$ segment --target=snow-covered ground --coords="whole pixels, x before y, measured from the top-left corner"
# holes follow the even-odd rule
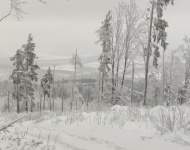
[[[190,138],[189,134],[190,128],[190,116],[189,118],[190,110],[188,107],[176,108],[171,108],[159,107],[147,109],[141,108],[135,108],[115,106],[111,110],[102,112],[95,112],[87,113],[75,112],[68,114],[45,113],[41,115],[38,113],[34,113],[29,117],[21,122],[19,122],[8,128],[7,131],[0,133],[0,149],[5,150],[29,150],[27,149],[34,150],[190,150]],[[14,119],[24,114],[17,115],[15,114],[5,115],[0,116],[0,127]],[[170,117],[170,123],[168,120]]]

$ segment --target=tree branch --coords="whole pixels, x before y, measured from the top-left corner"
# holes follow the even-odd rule
[[[2,17],[0,20],[0,22],[9,16],[10,16],[11,13],[13,8],[12,4],[11,2],[11,7],[9,13],[7,15],[3,16]]]

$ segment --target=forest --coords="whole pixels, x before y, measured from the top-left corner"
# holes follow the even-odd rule
[[[150,0],[146,5],[146,9],[141,9],[137,3],[139,0],[119,1],[113,8],[109,8],[98,28],[93,31],[96,38],[94,43],[100,47],[96,60],[97,66],[93,68],[93,76],[83,76],[86,65],[83,61],[80,49],[76,48],[70,57],[67,62],[71,68],[68,76],[64,77],[64,72],[61,74],[56,63],[50,65],[46,64],[46,68],[39,63],[40,57],[36,50],[38,46],[37,36],[32,33],[28,33],[28,35],[19,47],[15,47],[13,42],[14,51],[8,59],[9,63],[11,64],[10,71],[6,78],[0,80],[0,150],[92,150],[150,150],[155,149],[172,150],[184,150],[189,149],[190,144],[190,35],[184,35],[181,43],[174,49],[169,48],[168,36],[171,36],[167,32],[171,25],[164,17],[168,7],[175,7],[175,0]],[[3,14],[0,18],[0,24],[5,23],[7,19],[14,15],[14,21],[19,20],[23,23],[28,16],[23,9],[23,5],[31,5],[27,1],[17,0],[10,0],[8,13]],[[48,6],[49,1],[36,0],[38,5]]]

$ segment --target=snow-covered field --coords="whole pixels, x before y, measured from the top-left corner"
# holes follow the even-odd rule
[[[153,108],[137,108],[114,106],[111,110],[100,112],[92,112],[88,113],[84,112],[75,112],[66,114],[45,112],[43,114],[35,113],[32,114],[28,117],[10,127],[5,131],[0,131],[0,149],[3,150],[190,150],[190,108],[186,106],[165,108],[160,106]],[[26,114],[1,114],[0,121],[0,128],[15,119],[25,115]]]

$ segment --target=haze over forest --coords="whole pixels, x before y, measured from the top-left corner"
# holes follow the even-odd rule
[[[0,0],[0,86],[0,150],[161,150],[190,150],[190,145],[190,27],[190,0]]]

